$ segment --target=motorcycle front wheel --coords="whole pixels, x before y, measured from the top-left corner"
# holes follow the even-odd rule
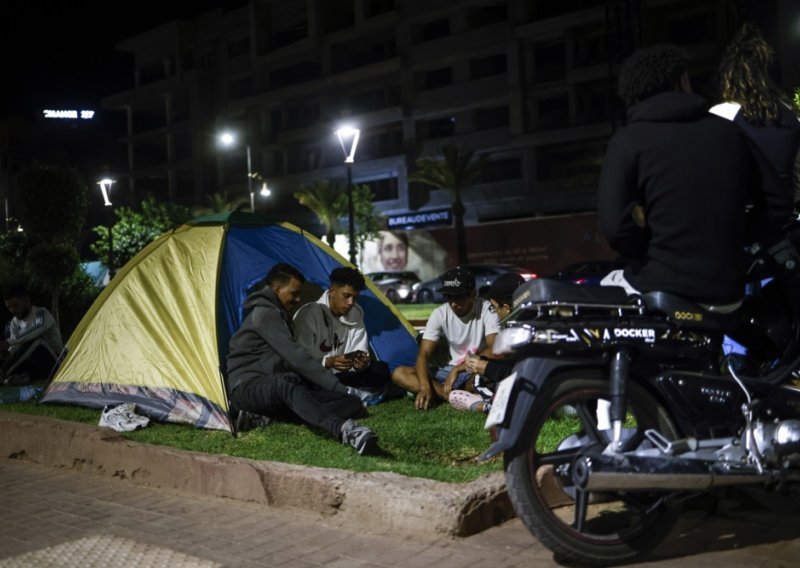
[[[602,565],[628,562],[644,557],[666,537],[677,520],[679,510],[665,502],[666,493],[616,492],[587,492],[582,496],[571,483],[569,469],[574,459],[590,444],[602,449],[608,444],[610,431],[598,429],[597,400],[608,400],[609,382],[600,378],[581,378],[567,375],[550,380],[536,397],[521,440],[513,451],[505,452],[505,467],[508,492],[517,514],[529,530],[560,558],[585,564]],[[677,432],[664,407],[646,390],[633,382],[628,387],[628,402],[624,433],[627,452],[648,443],[643,434],[647,429],[654,428],[670,439],[677,439]]]

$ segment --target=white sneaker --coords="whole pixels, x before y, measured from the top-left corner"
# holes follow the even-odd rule
[[[111,407],[105,406],[102,412],[99,423],[99,427],[107,427],[119,432],[129,432],[146,427],[149,423],[149,418],[135,413],[135,407],[134,403],[126,403]]]

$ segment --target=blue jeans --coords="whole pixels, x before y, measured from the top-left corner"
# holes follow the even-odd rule
[[[437,370],[436,371],[434,377],[439,383],[444,384],[450,372],[455,367],[452,365],[448,365]],[[461,389],[471,376],[470,372],[463,371],[458,373],[457,378],[452,387],[452,390]]]

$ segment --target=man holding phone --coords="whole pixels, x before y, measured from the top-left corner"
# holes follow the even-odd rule
[[[365,326],[363,309],[355,302],[365,286],[364,278],[357,270],[347,267],[338,267],[330,273],[330,286],[315,303],[306,304],[298,310],[294,317],[295,334],[299,343],[327,369],[331,370],[343,384],[356,387],[381,390],[390,383],[390,373],[387,363],[373,360],[369,354],[368,338]]]

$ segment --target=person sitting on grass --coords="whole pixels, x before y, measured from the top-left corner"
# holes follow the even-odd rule
[[[360,454],[374,453],[378,450],[376,434],[369,428],[360,425],[352,419],[365,414],[361,398],[367,393],[344,385],[329,371],[325,369],[294,339],[290,312],[299,304],[301,287],[305,279],[298,269],[286,263],[278,263],[271,268],[264,280],[247,298],[244,305],[247,314],[240,328],[230,340],[230,348],[226,363],[232,407],[241,412],[267,416],[289,410],[307,424],[324,431],[342,444],[351,446]]]
[[[47,380],[52,372],[54,367],[63,348],[63,344],[60,332],[54,318],[46,308],[33,305],[28,292],[24,286],[13,286],[4,293],[5,304],[13,318],[6,324],[4,335],[0,343],[0,358],[2,362],[0,369],[0,384],[23,385],[31,382]]]
[[[505,361],[475,354],[470,354],[465,363],[466,370],[473,375],[473,392],[462,390],[452,390],[447,400],[456,410],[488,412],[498,384],[502,380],[512,373],[514,361]],[[489,287],[488,296],[493,309],[500,319],[506,318],[512,311],[512,300],[513,294],[518,287],[525,282],[524,278],[516,273],[510,272],[498,276]]]
[[[489,353],[499,330],[499,319],[490,303],[477,297],[474,275],[466,269],[454,268],[442,275],[442,293],[448,301],[434,310],[428,321],[421,340],[415,367],[403,366],[396,368],[392,376],[394,383],[415,395],[415,408],[428,409],[436,398],[446,400],[453,389],[472,390],[471,374],[466,370],[465,361],[470,352]],[[449,364],[439,369],[428,368],[430,360],[441,337],[448,341],[450,358]]]
[[[330,369],[344,385],[370,389],[374,391],[383,391],[390,382],[390,371],[386,362],[371,360],[363,309],[355,302],[365,286],[364,278],[355,268],[337,267],[330,274],[330,286],[316,302],[307,304],[298,309],[294,317],[295,335],[298,341],[324,368]]]

